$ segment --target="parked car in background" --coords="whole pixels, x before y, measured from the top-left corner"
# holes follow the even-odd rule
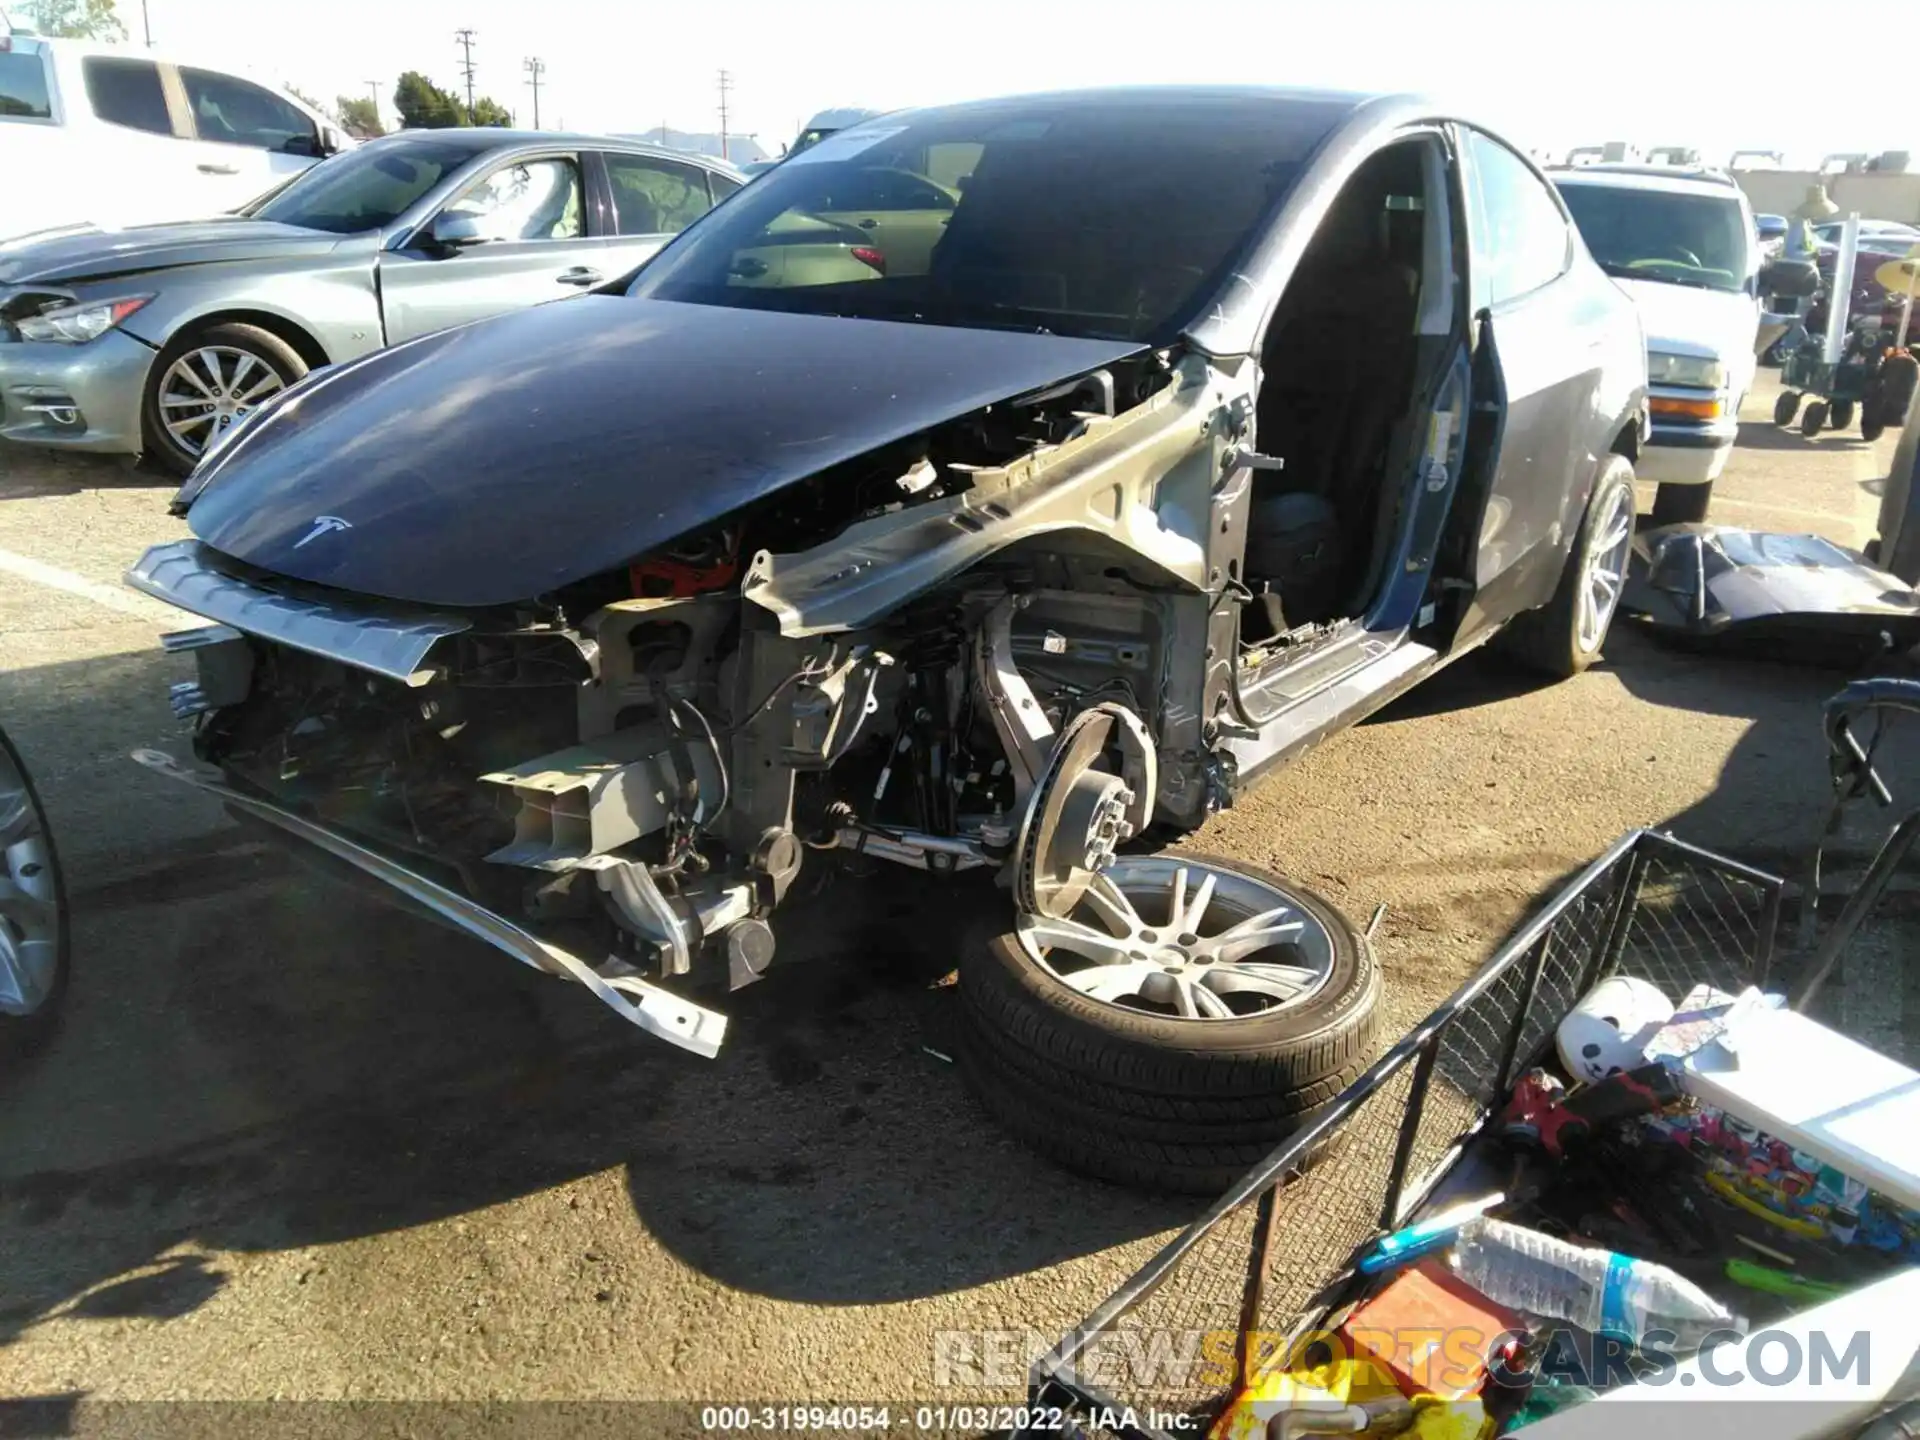
[[[787,150],[785,158],[800,154],[824,140],[841,131],[879,116],[883,112],[857,107],[837,107],[823,110],[810,119]]]
[[[1173,87],[1036,96],[891,114],[792,156],[672,242],[626,288],[439,333],[347,364],[255,412],[179,492],[191,537],[149,550],[129,583],[213,624],[170,643],[198,656],[202,679],[179,690],[199,767],[148,751],[141,761],[316,845],[534,967],[575,980],[637,1027],[711,1056],[727,1024],[692,988],[748,985],[778,960],[778,907],[815,867],[1002,871],[1012,900],[957,957],[966,1030],[958,1056],[994,1113],[1091,1171],[1152,1184],[1216,1190],[1370,1061],[1380,980],[1366,941],[1326,903],[1269,872],[1180,850],[1120,853],[1150,822],[1189,832],[1242,788],[1489,639],[1551,676],[1574,675],[1598,658],[1625,578],[1646,397],[1645,349],[1635,306],[1590,259],[1552,185],[1506,140],[1420,100],[1240,87]],[[849,228],[882,260],[742,272],[786,244],[828,245]]]
[[[180,220],[232,210],[276,183],[355,143],[323,115],[279,88],[221,67],[147,50],[9,33],[0,25],[0,239],[78,223],[125,225]]]
[[[1888,249],[1893,246],[1910,247],[1920,243],[1920,228],[1908,223],[1863,218],[1859,223],[1858,232],[1862,243],[1881,242],[1879,248]],[[1838,248],[1845,230],[1845,221],[1829,220],[1810,226],[1811,230],[1817,241],[1824,247]]]
[[[739,168],[749,179],[763,174],[842,130],[878,116],[883,112],[855,107],[840,107],[820,111],[804,126],[797,137],[783,152],[781,156],[750,162]]]
[[[1646,332],[1652,432],[1636,472],[1659,483],[1653,514],[1660,523],[1704,520],[1714,481],[1727,465],[1737,433],[1739,409],[1756,371],[1755,344],[1761,317],[1757,280],[1761,257],[1754,218],[1744,193],[1721,171],[1594,165],[1553,175],[1595,261],[1635,300]]]
[[[744,181],[730,167],[635,142],[484,128],[404,132],[370,142],[308,171],[235,216],[117,231],[90,230],[0,244],[0,439],[106,453],[146,453],[184,475],[224,430],[313,369],[460,323],[578,293],[631,271]]]
[[[1869,316],[1889,330],[1897,329],[1901,297],[1892,295],[1878,282],[1877,272],[1887,261],[1901,259],[1920,250],[1920,230],[1895,222],[1861,222],[1847,319],[1850,327]],[[1818,246],[1816,258],[1824,292],[1814,301],[1806,321],[1815,335],[1824,333],[1830,311],[1832,287],[1840,251],[1841,229],[1827,223],[1814,229]]]

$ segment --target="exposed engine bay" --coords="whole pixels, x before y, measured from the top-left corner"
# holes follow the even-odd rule
[[[339,842],[323,845],[452,918],[535,964],[560,952],[623,995],[648,1000],[721,979],[735,988],[761,976],[777,951],[770,916],[805,867],[851,852],[938,872],[997,867],[1026,911],[1065,913],[1113,853],[1160,814],[1190,826],[1226,796],[1204,717],[1191,704],[1224,669],[1233,613],[1217,601],[1224,570],[1236,574],[1247,505],[1231,466],[1236,406],[1203,359],[1155,351],[961,418],[822,473],[629,564],[504,611],[417,614],[255,571],[192,540],[154,549],[129,574],[130,583],[219,623],[167,637],[168,648],[196,655],[199,680],[175,687],[175,713],[194,718],[194,752],[224,778],[197,778],[150,752],[142,758],[286,829],[289,815]],[[697,1018],[660,1032],[709,1054],[725,1022],[687,1002]],[[520,934],[510,945],[462,910],[463,901]]]

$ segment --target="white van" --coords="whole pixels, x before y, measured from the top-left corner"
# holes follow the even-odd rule
[[[1752,211],[1742,190],[1722,171],[1598,164],[1550,173],[1595,260],[1633,298],[1641,314],[1648,352],[1650,435],[1634,466],[1637,477],[1659,482],[1653,514],[1657,523],[1704,521],[1713,483],[1724,469],[1735,445],[1740,407],[1755,377],[1755,341],[1762,314],[1756,281],[1762,258]]]
[[[331,121],[277,88],[221,69],[158,56],[150,50],[28,35],[12,28],[0,17],[0,190],[0,238],[87,221],[109,227],[197,218],[232,210],[347,144]]]

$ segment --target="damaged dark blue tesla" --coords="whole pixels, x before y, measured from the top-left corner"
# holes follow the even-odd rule
[[[1599,655],[1626,569],[1646,386],[1635,311],[1588,257],[1551,185],[1502,139],[1415,99],[1225,88],[1082,92],[906,112],[861,123],[774,169],[680,236],[626,287],[423,338],[320,374],[260,411],[205,460],[180,497],[195,538],[150,550],[129,582],[209,622],[166,641],[199,657],[199,680],[175,689],[199,764],[144,751],[144,762],[345,861],[527,963],[579,982],[649,1032],[712,1055],[726,1023],[695,987],[749,984],[777,963],[773,914],[807,871],[858,853],[936,873],[996,871],[1012,894],[997,934],[959,957],[967,1074],[994,1113],[1086,1170],[1151,1185],[1220,1186],[1366,1063],[1380,978],[1364,938],[1323,899],[1254,866],[1129,844],[1153,823],[1186,832],[1264,773],[1496,634],[1536,667],[1571,676]]]

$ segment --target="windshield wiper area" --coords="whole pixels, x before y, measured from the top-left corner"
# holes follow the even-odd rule
[[[1641,268],[1616,262],[1598,261],[1604,272],[1615,278],[1623,278],[1695,288],[1731,291],[1733,287],[1717,285],[1705,280],[1690,278],[1663,271]]]

